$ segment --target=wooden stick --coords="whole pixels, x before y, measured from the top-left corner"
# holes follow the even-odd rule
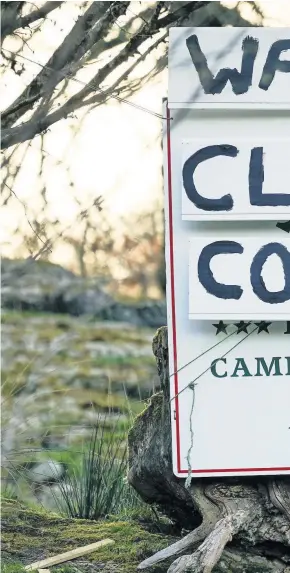
[[[74,549],[64,553],[46,559],[41,561],[36,562],[25,567],[25,571],[35,571],[47,566],[51,566],[75,559],[79,557],[97,550],[107,545],[116,543],[111,539],[104,539],[104,540],[88,545]]]

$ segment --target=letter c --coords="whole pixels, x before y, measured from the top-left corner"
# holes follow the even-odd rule
[[[226,364],[227,361],[226,358],[217,358],[219,359],[215,359],[211,364],[211,373],[212,373],[214,377],[221,378],[227,377],[227,371],[223,374],[218,374],[216,368],[218,362],[220,361]]]
[[[244,250],[241,244],[234,241],[217,241],[205,246],[201,252],[198,262],[198,275],[199,281],[208,293],[220,299],[233,299],[238,300],[242,297],[243,289],[237,285],[228,285],[222,284],[216,281],[210,268],[210,263],[213,257],[220,254],[242,254]]]
[[[198,208],[205,211],[230,211],[233,207],[233,197],[229,194],[224,196],[219,199],[209,199],[204,197],[199,194],[196,188],[193,177],[195,170],[200,163],[218,156],[236,157],[239,152],[236,147],[228,144],[223,144],[221,145],[213,145],[205,147],[199,150],[187,159],[184,164],[182,172],[183,180],[183,185],[187,196],[192,203]]]

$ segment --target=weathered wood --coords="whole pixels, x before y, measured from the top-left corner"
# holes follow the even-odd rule
[[[144,569],[153,565],[170,557],[175,556],[181,553],[184,553],[185,550],[196,543],[204,540],[207,534],[211,531],[209,530],[206,532],[204,523],[202,524],[187,535],[183,537],[178,541],[170,546],[158,552],[152,556],[142,562],[138,567],[139,570]]]
[[[110,539],[105,539],[100,541],[81,547],[66,552],[34,563],[26,566],[25,569],[27,571],[33,571],[38,570],[45,567],[52,567],[53,565],[57,565],[61,563],[75,559],[79,557],[93,552],[107,545],[116,543]]]
[[[153,348],[161,384],[161,392],[153,396],[149,405],[136,420],[129,434],[129,465],[128,480],[145,501],[156,504],[162,512],[166,514],[188,533],[176,543],[147,559],[139,565],[139,569],[144,569],[170,557],[182,556],[176,559],[169,569],[169,573],[181,573],[191,571],[195,573],[223,573],[227,571],[234,573],[290,573],[290,479],[286,477],[243,478],[193,479],[189,487],[185,487],[185,479],[177,479],[172,473],[168,359],[167,328],[160,328],[154,338]]]

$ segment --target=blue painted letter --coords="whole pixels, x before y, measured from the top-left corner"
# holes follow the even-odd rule
[[[259,299],[266,303],[273,304],[283,303],[290,299],[290,252],[284,246],[279,243],[269,243],[260,249],[255,256],[251,264],[250,275],[252,287],[254,292]],[[263,267],[267,259],[274,254],[278,255],[281,260],[283,266],[285,282],[284,290],[280,291],[274,292],[269,292],[266,287],[262,275]]]
[[[232,88],[235,95],[245,94],[252,84],[253,68],[259,45],[257,40],[251,37],[246,37],[243,42],[242,47],[243,54],[242,56],[241,73],[235,68],[224,68],[219,71],[215,78],[208,66],[206,57],[202,51],[197,36],[193,35],[187,38],[186,42],[191,58],[199,77],[200,82],[205,94],[210,94],[214,95],[222,92],[228,81],[232,84]]]
[[[290,50],[290,39],[285,39],[276,41],[271,47],[269,51],[267,59],[263,70],[261,79],[259,85],[260,88],[267,91],[273,81],[276,71],[278,71],[286,73],[290,73],[290,60],[280,60],[279,57],[283,51]]]
[[[199,194],[194,183],[193,175],[198,165],[203,162],[218,156],[223,156],[236,157],[238,153],[238,149],[231,145],[223,144],[221,145],[213,145],[205,147],[201,149],[188,158],[184,164],[182,173],[183,177],[183,183],[187,196],[191,202],[195,204],[196,207],[205,211],[230,211],[233,207],[233,200],[230,194],[224,196],[219,199],[209,199],[204,197]]]
[[[286,194],[276,193],[263,194],[264,171],[263,158],[263,147],[257,147],[252,149],[251,153],[249,173],[249,193],[251,205],[260,206],[290,206],[290,193]]]
[[[221,299],[232,299],[239,300],[242,295],[243,291],[241,287],[237,285],[227,285],[219,283],[216,281],[210,268],[211,259],[215,256],[221,254],[234,254],[232,253],[242,254],[244,250],[242,246],[238,243],[233,241],[216,241],[204,247],[199,257],[198,266],[198,277],[201,284],[209,294]]]

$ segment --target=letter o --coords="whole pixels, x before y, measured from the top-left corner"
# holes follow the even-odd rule
[[[254,257],[251,265],[250,274],[251,284],[254,292],[259,299],[265,303],[274,304],[283,303],[290,299],[290,254],[286,247],[278,243],[269,243],[261,248]],[[269,292],[266,287],[262,275],[263,266],[267,260],[272,254],[276,254],[280,259],[282,263],[284,272],[285,284],[283,291]]]

